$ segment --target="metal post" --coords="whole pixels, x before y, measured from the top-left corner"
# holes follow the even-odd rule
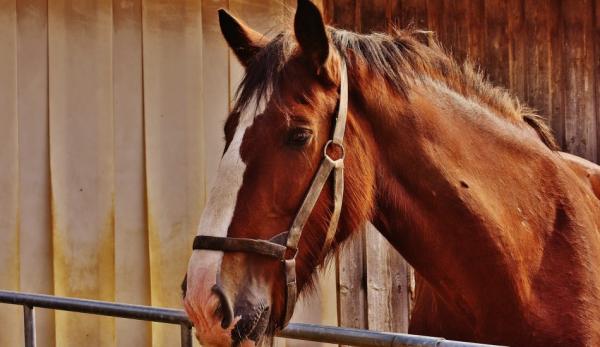
[[[185,323],[181,323],[180,325],[181,329],[181,346],[184,347],[192,347],[192,329],[190,325]]]
[[[33,306],[23,305],[24,317],[24,329],[25,347],[36,347],[35,324],[35,314]]]

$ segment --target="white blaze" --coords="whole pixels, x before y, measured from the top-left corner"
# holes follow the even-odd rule
[[[257,107],[256,102],[251,102],[240,114],[237,128],[228,148],[220,162],[214,186],[211,190],[198,227],[198,235],[225,237],[232,221],[239,191],[243,182],[246,165],[242,160],[240,150],[246,132],[252,125],[256,117],[264,111],[265,105],[262,101]],[[218,322],[212,322],[212,314],[215,309],[210,307],[216,303],[211,293],[211,288],[216,282],[216,278],[223,256],[223,251],[194,250],[188,264],[188,278],[186,300],[186,309],[191,318],[196,321],[190,311],[201,321],[209,324],[203,328],[196,325],[197,330],[205,330],[204,334],[219,327]]]
[[[201,217],[197,231],[197,235],[216,236],[225,237],[233,216],[237,200],[237,196],[242,184],[243,178],[245,171],[246,165],[242,160],[240,154],[240,148],[246,129],[251,125],[251,121],[240,119],[240,123],[228,148],[220,162],[215,183],[210,193]]]
[[[214,187],[211,190],[207,204],[202,214],[197,234],[201,235],[225,237],[233,216],[238,194],[242,184],[245,171],[246,165],[242,160],[240,152],[242,142],[247,129],[251,127],[257,115],[261,114],[264,110],[264,103],[260,103],[257,108],[254,102],[241,113],[235,134],[220,162]]]

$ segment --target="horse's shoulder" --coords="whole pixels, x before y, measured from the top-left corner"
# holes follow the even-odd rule
[[[591,188],[597,198],[600,199],[600,166],[592,162],[585,159],[572,154],[567,153],[563,152],[559,152],[560,157],[565,161],[572,171]]]

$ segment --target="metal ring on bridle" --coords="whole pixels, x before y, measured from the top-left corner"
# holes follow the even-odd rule
[[[285,251],[281,260],[283,262],[290,260],[292,260],[296,258],[299,252],[299,249],[297,248],[293,248],[287,247],[286,249],[286,253]],[[287,256],[288,252],[288,251],[292,251],[293,255],[289,257]]]
[[[339,143],[334,140],[328,140],[324,147],[323,151],[324,157],[328,159],[330,161],[337,164],[343,161],[345,157],[345,149],[342,143]],[[340,158],[336,159],[331,158],[327,152],[327,151],[332,145],[336,145],[340,148],[342,153]]]

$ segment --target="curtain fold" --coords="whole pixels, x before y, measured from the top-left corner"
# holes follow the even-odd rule
[[[15,1],[5,0],[0,0],[0,8],[5,10],[0,12],[0,65],[0,136],[0,257],[0,287],[12,290],[18,290],[20,286],[19,245],[19,167],[18,163],[19,149],[17,106],[17,38],[16,5]],[[2,325],[0,332],[0,346],[10,346],[17,341],[22,331],[21,324],[21,308],[1,305],[0,310],[0,321]]]
[[[181,307],[181,292],[180,285],[186,272],[192,241],[203,205],[205,186],[204,180],[202,124],[202,25],[200,0],[180,1],[176,3],[165,0],[149,0],[143,2],[143,54],[144,68],[143,77],[145,120],[147,203],[151,292],[151,302],[153,306]],[[172,346],[178,343],[179,326],[153,324],[152,337],[155,346]]]
[[[147,228],[144,117],[142,37],[142,0],[114,0],[113,5],[113,86],[114,138],[115,178],[115,238],[114,242],[115,254],[115,301],[145,305],[151,305],[150,297],[149,250]],[[121,347],[134,346],[148,346],[151,342],[151,323],[142,321],[123,319],[116,319],[115,330],[116,345]]]
[[[110,0],[95,1],[57,0],[49,3],[48,49],[49,65],[50,164],[54,278],[54,291],[56,295],[114,301],[114,149],[112,76],[112,4]],[[56,345],[61,346],[111,346],[114,339],[114,320],[110,318],[56,311]]]
[[[19,150],[19,212],[20,228],[19,233],[20,291],[53,294],[54,290],[52,255],[52,235],[49,228],[51,224],[50,197],[48,82],[48,10],[46,0],[17,0],[17,95]],[[54,312],[47,310],[36,310],[37,339],[47,346],[53,346],[55,337],[54,330]]]
[[[223,127],[235,88],[244,71],[237,62],[230,63],[230,51],[221,36],[216,10],[224,6],[268,36],[281,29],[283,13],[292,14],[290,1],[194,0],[0,0],[0,189],[0,289],[21,291],[176,308],[181,308],[181,286],[205,198],[215,174],[223,149]],[[180,338],[179,326],[40,309],[36,310],[38,346],[177,346]],[[19,306],[0,305],[0,346],[23,346],[22,311]],[[317,322],[335,323],[335,285],[330,275],[324,297],[298,307],[299,316]],[[320,306],[328,307],[325,315]]]

